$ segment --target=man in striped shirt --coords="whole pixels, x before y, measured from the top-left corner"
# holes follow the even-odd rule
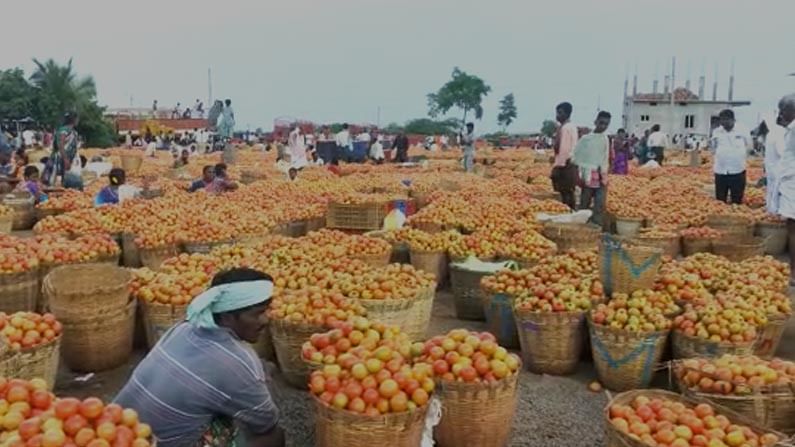
[[[272,279],[266,274],[250,269],[233,269],[214,276],[210,289],[194,299],[189,307],[187,320],[169,330],[136,369],[129,381],[116,398],[117,403],[137,410],[141,419],[151,425],[161,447],[236,446],[236,439],[245,440],[245,445],[251,447],[280,447],[284,445],[284,433],[278,426],[279,414],[267,388],[265,374],[260,359],[245,342],[256,342],[264,326],[262,317],[273,290]]]

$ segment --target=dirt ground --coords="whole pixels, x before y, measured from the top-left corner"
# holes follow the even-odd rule
[[[609,392],[593,393],[587,390],[587,384],[596,378],[592,361],[582,361],[575,375],[562,377],[534,374],[524,371],[520,378],[520,395],[510,443],[510,447],[590,447],[603,445],[602,411],[608,400]],[[311,402],[306,392],[289,387],[284,381],[275,365],[268,364],[267,368],[273,377],[271,387],[274,398],[282,412],[282,423],[288,434],[288,447],[313,447],[313,420]],[[139,346],[127,364],[114,370],[88,376],[74,373],[62,366],[58,379],[56,391],[59,395],[83,397],[93,395],[110,401],[126,381],[135,366],[145,354],[145,349]],[[482,322],[456,320],[450,292],[440,292],[436,297],[429,336],[445,333],[451,329],[463,327],[478,330],[485,329]],[[779,357],[795,360],[795,319],[791,319],[778,352]],[[654,387],[670,388],[668,374],[664,371],[659,371],[655,378]]]

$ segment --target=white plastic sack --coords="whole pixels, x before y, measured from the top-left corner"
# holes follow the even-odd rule
[[[651,160],[646,163],[643,165],[639,167],[642,169],[649,169],[658,168],[661,166],[655,161],[657,160]]]
[[[462,262],[452,263],[454,266],[471,271],[487,273],[492,273],[509,268],[510,268],[516,264],[512,261],[498,262],[485,262],[473,256],[471,256]]]
[[[578,223],[582,224],[587,223],[593,214],[591,210],[581,210],[571,213],[553,215],[545,213],[539,213],[535,215],[537,222],[573,223]]]
[[[425,424],[422,436],[421,447],[434,447],[433,432],[434,428],[440,421],[442,414],[442,407],[441,403],[437,397],[433,397],[428,404],[428,410],[426,414]]]
[[[406,216],[399,209],[395,208],[396,209],[391,210],[388,214],[384,219],[383,230],[396,230],[402,228],[406,220]]]

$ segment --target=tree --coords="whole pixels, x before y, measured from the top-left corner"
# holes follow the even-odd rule
[[[456,118],[451,118],[444,120],[434,120],[426,118],[419,118],[407,122],[404,127],[404,131],[409,134],[430,135],[453,134],[459,129],[459,122]]]
[[[34,116],[35,91],[26,79],[23,70],[16,68],[11,70],[0,71],[0,118],[7,119],[19,119]]]
[[[450,109],[455,108],[463,110],[463,114],[462,123],[466,123],[467,115],[469,111],[474,111],[476,119],[481,119],[483,114],[482,101],[485,96],[492,90],[483,80],[476,76],[467,74],[457,67],[452,71],[452,79],[445,84],[435,93],[428,94],[427,97],[429,109],[429,115],[433,118],[446,114]]]
[[[513,94],[509,92],[500,102],[500,110],[497,119],[498,125],[502,126],[505,130],[517,117],[517,109],[515,105],[515,99]]]
[[[85,140],[87,145],[105,147],[114,144],[114,130],[112,126],[104,117],[104,108],[98,105],[96,101],[96,88],[92,76],[79,77],[73,69],[71,58],[66,65],[61,66],[51,59],[44,62],[34,59],[36,69],[30,78],[36,95],[35,106],[36,118],[44,124],[55,129],[61,122],[63,114],[69,111],[76,112],[80,118],[77,131]]]
[[[400,133],[404,131],[404,128],[396,123],[392,122],[394,123],[390,123],[382,130],[386,133],[391,134],[396,134]]]
[[[557,129],[557,125],[555,121],[551,120],[545,120],[542,124],[540,132],[543,135],[550,138],[554,136]]]

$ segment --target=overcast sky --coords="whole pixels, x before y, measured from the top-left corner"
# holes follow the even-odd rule
[[[207,69],[211,66],[214,97],[232,99],[239,128],[271,128],[274,118],[285,116],[320,121],[376,122],[380,106],[380,125],[427,115],[426,95],[445,83],[455,65],[482,78],[492,87],[478,131],[495,130],[498,100],[511,91],[516,97],[519,117],[511,131],[537,131],[542,120],[552,115],[555,103],[568,99],[575,105],[574,121],[590,125],[598,105],[620,117],[624,77],[638,66],[640,91],[650,91],[656,66],[661,85],[671,56],[677,56],[677,84],[684,84],[689,65],[694,88],[704,64],[710,93],[715,63],[719,65],[719,97],[726,97],[730,62],[736,58],[735,98],[750,99],[754,104],[738,114],[743,121],[754,121],[758,114],[772,111],[779,96],[795,91],[795,58],[795,0],[601,0],[540,1],[526,0],[288,0],[224,0],[213,4],[198,0],[85,0],[59,1],[7,0],[0,29],[0,68],[31,67],[31,58],[66,60],[72,56],[77,71],[95,77],[101,104],[113,107],[135,106],[148,108],[156,97],[163,108],[208,99]]]

